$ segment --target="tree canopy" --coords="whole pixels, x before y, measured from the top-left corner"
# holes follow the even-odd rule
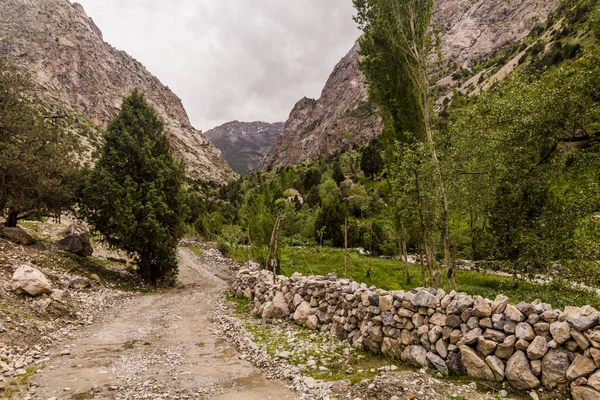
[[[66,115],[54,112],[33,94],[28,78],[17,72],[15,67],[0,56],[0,211],[9,210],[5,226],[16,226],[18,220],[32,212],[52,213],[67,209],[73,205],[77,188],[82,176],[76,154],[78,140],[69,128],[70,118]]]
[[[177,272],[176,247],[183,234],[186,210],[184,189],[185,173],[183,162],[174,159],[169,140],[164,131],[164,124],[141,92],[135,90],[123,100],[120,113],[111,120],[105,135],[105,141],[100,158],[87,180],[83,195],[82,214],[97,231],[101,233],[110,245],[123,249],[135,257],[141,276],[154,284],[174,282]]]

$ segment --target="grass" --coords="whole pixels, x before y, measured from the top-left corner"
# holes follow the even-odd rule
[[[203,252],[199,247],[195,246],[191,246],[187,248],[193,252],[195,256],[199,258],[202,257],[203,253]]]
[[[20,394],[21,389],[24,389],[29,379],[34,375],[38,368],[31,366],[25,369],[26,373],[17,377],[15,377],[7,382],[6,388],[4,392],[0,393],[0,399],[12,399],[15,395]]]
[[[479,295],[492,299],[501,293],[510,297],[512,304],[524,301],[530,302],[538,298],[556,308],[562,308],[567,305],[580,306],[588,304],[600,309],[600,298],[595,293],[562,285],[557,282],[541,284],[522,279],[516,280],[512,277],[501,276],[484,272],[457,270],[456,275],[458,289],[473,295]],[[361,255],[354,251],[349,251],[348,276],[359,282],[387,290],[407,290],[412,288],[424,286],[420,276],[420,266],[410,263],[411,284],[407,283],[403,262],[399,260],[377,258]],[[337,273],[338,277],[343,277],[344,253],[342,249],[314,247],[306,248],[284,247],[281,251],[282,274],[290,276],[295,272],[300,272],[305,275],[325,275],[331,272]],[[448,283],[444,282],[444,288],[446,292],[450,290]]]

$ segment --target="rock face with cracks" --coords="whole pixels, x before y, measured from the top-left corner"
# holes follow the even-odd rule
[[[505,296],[499,295],[494,301],[453,291],[447,294],[443,289],[419,288],[408,291],[386,291],[355,282],[349,279],[337,279],[334,275],[305,277],[296,272],[291,278],[278,276],[274,284],[272,272],[248,268],[239,271],[232,285],[232,292],[239,297],[250,293],[254,301],[254,313],[261,315],[275,302],[287,304],[289,311],[283,318],[322,332],[329,333],[337,339],[346,341],[352,346],[383,354],[420,368],[427,368],[445,375],[449,373],[465,374],[477,379],[495,382],[506,382],[518,390],[533,390],[542,386],[548,389],[571,387],[573,396],[592,393],[600,399],[600,334],[599,313],[590,306],[568,307],[563,311],[557,310],[539,300],[511,305]]]

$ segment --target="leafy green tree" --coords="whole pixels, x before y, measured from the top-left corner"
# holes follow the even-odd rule
[[[184,185],[185,179],[184,163],[174,158],[169,140],[164,131],[164,124],[141,92],[135,90],[122,102],[121,111],[109,123],[100,158],[89,177],[83,194],[82,215],[106,240],[110,245],[123,249],[135,257],[141,277],[154,284],[170,284],[174,282],[178,268],[176,253],[178,243],[183,234],[186,210]]]
[[[78,140],[72,132],[72,121],[68,116],[55,113],[32,94],[32,88],[27,78],[17,72],[15,68],[0,56],[0,214],[8,207],[8,215],[5,222],[6,227],[15,227],[19,220],[31,213],[42,213],[59,212],[70,208],[75,203],[75,196],[83,177],[76,155]]]
[[[370,88],[370,96],[381,108],[386,129],[393,137],[406,141],[408,133],[424,143],[432,161],[433,175],[441,199],[442,232],[444,255],[448,280],[452,289],[456,290],[449,233],[449,209],[445,184],[443,180],[431,121],[432,117],[430,85],[428,73],[430,56],[434,45],[430,30],[434,0],[353,0],[358,13],[355,19],[364,33],[360,41],[361,53],[364,57],[360,64]],[[421,177],[414,182],[422,181],[425,177]]]
[[[375,138],[362,150],[362,154],[360,163],[360,167],[367,177],[374,177],[378,175],[384,168],[385,164],[383,159],[381,155],[383,148],[381,141],[377,138]]]
[[[344,238],[343,227],[347,216],[347,212],[343,204],[338,199],[325,203],[317,216],[314,227],[315,229],[315,237],[317,242],[321,243],[321,239],[331,242],[332,245],[336,247],[343,247],[344,243]],[[324,233],[321,238],[320,231]]]

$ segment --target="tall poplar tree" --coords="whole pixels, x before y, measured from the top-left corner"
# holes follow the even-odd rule
[[[450,246],[448,206],[446,191],[442,176],[431,125],[431,100],[428,71],[430,55],[434,46],[433,37],[429,34],[434,0],[353,0],[358,13],[355,19],[365,34],[360,40],[362,59],[360,65],[369,86],[370,97],[381,107],[387,135],[399,140],[410,140],[410,134],[425,144],[432,162],[434,175],[441,203],[442,236],[448,280],[452,288],[456,289]],[[431,264],[431,255],[427,260]],[[414,182],[419,182],[418,175]],[[423,236],[428,236],[425,230]]]

